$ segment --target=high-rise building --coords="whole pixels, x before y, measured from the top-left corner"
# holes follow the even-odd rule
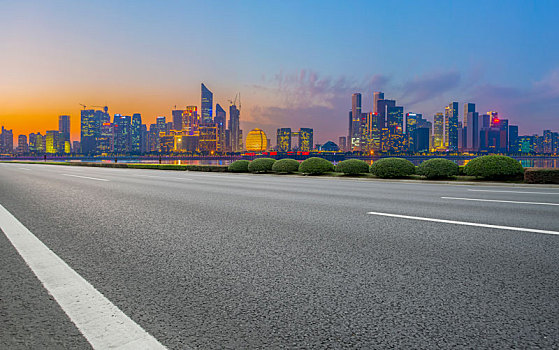
[[[114,145],[115,147],[115,124],[108,122],[101,124],[99,137],[97,139],[97,148],[98,152],[102,154],[113,153],[115,150]]]
[[[228,145],[231,152],[238,152],[242,151],[242,132],[240,129],[240,111],[235,104],[230,106],[229,116],[230,144]]]
[[[167,122],[166,121],[166,117],[162,116],[160,116],[156,118],[156,126],[158,134],[161,133],[165,133],[167,128],[166,126]]]
[[[80,132],[81,154],[90,154],[95,153],[96,149],[96,138],[99,132],[99,120],[97,120],[95,110],[91,109],[82,109],[81,112],[81,128]]]
[[[217,152],[221,153],[225,152],[226,146],[225,141],[226,119],[226,113],[224,109],[219,105],[221,104],[216,104],[216,111],[215,113],[214,122],[217,126],[217,131],[218,143]]]
[[[345,136],[341,136],[340,138],[339,136],[339,150],[344,151],[346,151],[346,138]]]
[[[378,101],[380,100],[384,100],[384,93],[382,92],[374,92],[373,95],[373,112],[374,114],[378,114],[379,113],[378,106]]]
[[[142,121],[141,114],[135,113],[132,117],[130,129],[130,152],[135,154],[139,154],[141,150],[141,129]]]
[[[149,138],[146,124],[141,124],[140,131],[140,153],[143,154],[149,152],[148,141],[149,143]]]
[[[212,120],[213,114],[212,115],[213,108],[213,94],[202,82],[201,87],[201,101],[202,123],[211,123],[214,121]]]
[[[1,130],[0,137],[0,153],[3,154],[12,154],[14,150],[13,143],[13,131],[11,130],[5,129],[3,125]]]
[[[458,151],[458,102],[451,102],[445,109],[445,146],[448,147],[449,151]]]
[[[509,152],[514,153],[519,152],[518,136],[518,126],[514,125],[509,125]]]
[[[361,127],[362,107],[362,95],[359,93],[354,93],[352,96],[352,108],[350,116],[350,121],[349,128],[348,139],[350,143],[349,148],[350,151],[356,150],[360,150],[360,144],[362,133]]]
[[[291,150],[292,136],[291,128],[280,128],[278,129],[277,130],[277,140],[276,147],[278,152],[287,152]]]
[[[66,115],[60,115],[59,118],[59,131],[63,140],[66,141],[70,141],[70,116]]]
[[[475,104],[471,103],[465,103],[464,105],[463,126],[464,130],[463,141],[464,150],[469,151],[475,152],[479,150],[479,115],[475,108]]]
[[[29,153],[29,147],[27,141],[27,135],[18,135],[18,140],[17,153],[21,155]]]
[[[50,154],[54,154],[62,151],[59,147],[59,146],[58,142],[60,138],[58,130],[50,130],[46,131],[46,145],[45,152]]]
[[[183,119],[184,110],[178,110],[174,109],[176,110],[172,110],[173,130],[179,131],[183,129],[184,124]]]
[[[131,116],[123,116],[119,114],[115,114],[113,123],[114,125],[114,132],[115,136],[114,145],[114,152],[118,154],[125,154],[130,153],[131,149]]]
[[[408,151],[412,152],[415,150],[414,141],[414,133],[417,128],[418,119],[422,119],[422,114],[412,113],[406,113],[406,127],[405,129],[406,137],[408,144]]]
[[[433,134],[433,138],[432,147],[436,150],[440,150],[445,149],[444,140],[444,125],[445,121],[443,113],[437,113],[434,115]]]
[[[217,124],[213,123],[201,123],[199,126],[199,149],[201,152],[216,153],[218,146],[218,129]]]
[[[308,152],[312,150],[313,148],[313,129],[311,128],[300,128],[298,134],[299,151]]]

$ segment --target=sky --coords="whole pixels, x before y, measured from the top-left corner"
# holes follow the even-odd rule
[[[141,113],[145,124],[153,123],[157,115],[170,118],[173,106],[200,105],[200,82],[214,92],[214,103],[220,103],[226,110],[237,93],[241,93],[241,127],[246,135],[252,128],[262,128],[273,141],[278,127],[314,127],[315,142],[322,143],[346,135],[352,93],[363,93],[363,112],[372,111],[372,91],[383,91],[387,99],[394,99],[408,112],[422,113],[429,119],[452,101],[476,103],[479,112],[495,110],[511,124],[519,125],[520,134],[542,133],[543,129],[559,130],[559,20],[559,1],[414,1],[308,1],[304,0],[224,1],[8,1],[0,0],[0,125],[13,130],[15,135],[58,129],[58,115],[70,115],[72,119],[72,138],[78,141],[80,104],[91,106],[109,106],[109,112],[126,115]]]

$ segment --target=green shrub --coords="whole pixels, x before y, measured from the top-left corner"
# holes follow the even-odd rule
[[[239,160],[235,161],[228,166],[228,170],[231,172],[238,172],[236,173],[249,172],[248,167],[250,163],[250,161],[246,160]]]
[[[296,160],[288,158],[284,159],[282,159],[275,162],[272,167],[272,171],[276,172],[277,173],[293,173],[298,171],[299,167],[299,162]]]
[[[559,169],[547,168],[527,168],[524,173],[524,183],[541,184],[559,184]]]
[[[272,167],[276,160],[271,158],[257,158],[252,161],[248,166],[248,170],[251,172],[256,173],[265,173],[271,171],[272,171]]]
[[[466,175],[490,179],[503,179],[519,177],[525,172],[520,162],[510,157],[498,155],[488,155],[476,158],[470,161],[465,165],[464,170]]]
[[[460,166],[459,165],[458,176],[464,176],[466,175],[464,171],[464,165]]]
[[[423,162],[417,167],[416,172],[418,175],[422,175],[429,179],[437,179],[448,178],[459,174],[459,166],[452,161],[442,158],[433,158],[435,159],[430,159]]]
[[[299,168],[299,172],[310,175],[319,175],[328,172],[334,171],[334,167],[332,163],[325,159],[317,157],[312,157],[305,160],[300,164]]]
[[[370,168],[370,172],[374,175],[381,178],[393,178],[404,177],[415,174],[415,167],[412,162],[402,158],[384,158],[373,162]]]
[[[336,172],[340,172],[349,175],[356,175],[369,172],[369,165],[364,161],[356,159],[350,159],[339,162],[335,169]]]
[[[227,166],[213,165],[186,165],[185,168],[189,171],[213,172],[226,172],[227,170]]]

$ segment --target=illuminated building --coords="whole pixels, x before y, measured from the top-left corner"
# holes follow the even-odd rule
[[[98,122],[95,117],[95,110],[91,109],[82,109],[81,112],[81,125],[80,136],[81,150],[83,154],[93,154],[96,150],[96,138],[98,135],[98,130],[99,126]]]
[[[339,141],[338,146],[339,144],[339,149],[343,151],[346,151],[346,138],[345,136],[341,136],[340,138],[339,136]]]
[[[321,151],[330,152],[338,152],[340,149],[338,145],[337,145],[332,141],[327,141],[327,142],[323,144],[320,148]]]
[[[190,134],[196,131],[200,122],[200,119],[197,110],[197,106],[187,106],[184,111],[182,120],[183,122],[182,130],[186,130]]]
[[[51,154],[59,153],[58,152],[58,144],[59,134],[58,130],[50,130],[46,131],[46,148],[45,152]]]
[[[519,150],[518,137],[518,126],[514,125],[509,125],[509,152],[515,153],[521,151]]]
[[[175,148],[175,135],[167,135],[164,133],[160,133],[159,138],[160,151],[163,153],[171,153]]]
[[[44,153],[45,153],[46,145],[46,140],[44,136],[39,133],[37,133],[36,137],[36,141],[37,153],[41,154]]]
[[[451,102],[445,109],[445,146],[451,151],[458,151],[458,102]]]
[[[242,132],[240,129],[240,111],[235,104],[230,105],[229,118],[229,142],[228,147],[231,152],[240,152],[242,147]]]
[[[133,114],[130,127],[130,152],[136,154],[140,153],[141,147],[141,127],[142,123],[141,114],[137,113]]]
[[[100,130],[100,134],[97,140],[97,148],[99,153],[113,153],[114,151],[115,132],[115,128],[113,123],[102,123]]]
[[[464,130],[463,141],[463,150],[475,152],[479,151],[479,114],[475,110],[475,104],[471,103],[465,103],[464,106],[463,126]]]
[[[291,128],[279,128],[281,129],[277,129],[277,140],[276,147],[278,152],[287,152],[291,150],[291,146],[292,138]]]
[[[33,133],[29,134],[29,142],[28,146],[30,154],[31,153],[36,153],[37,151],[37,134]]]
[[[213,115],[212,110],[213,112],[213,94],[202,82],[201,87],[201,123],[212,123],[213,121],[212,119]]]
[[[25,135],[19,135],[18,138],[18,144],[16,152],[19,154],[27,154],[29,151],[29,147],[27,141],[27,136]]]
[[[114,117],[114,152],[118,154],[125,154],[130,153],[131,149],[131,116],[123,116],[119,114],[115,114]]]
[[[183,129],[183,123],[184,125],[183,118],[184,110],[172,110],[173,130],[179,131]]]
[[[405,139],[403,133],[403,120],[404,118],[403,107],[397,106],[386,107],[386,117],[388,132],[388,150],[395,152],[403,152],[405,144]]]
[[[379,113],[378,106],[378,101],[380,100],[384,100],[384,93],[380,92],[374,92],[373,95],[373,114],[379,115],[377,114]]]
[[[147,127],[145,124],[141,124],[140,131],[140,153],[143,154],[149,152],[149,137],[147,129]]]
[[[299,149],[301,151],[308,152],[312,150],[313,148],[313,129],[311,128],[300,128],[298,133]]]
[[[218,129],[217,124],[213,123],[201,123],[199,126],[199,151],[204,152],[212,153],[217,151],[218,135]]]
[[[225,140],[226,120],[226,113],[224,109],[219,105],[221,104],[216,104],[216,110],[215,115],[214,122],[217,126],[217,137],[218,141],[217,146],[217,152],[221,153],[225,152],[226,146]]]
[[[352,109],[349,115],[349,131],[348,135],[349,145],[349,150],[359,150],[360,146],[361,136],[362,133],[361,128],[362,100],[362,95],[359,93],[354,93],[352,96]]]
[[[441,113],[437,113],[434,115],[434,119],[433,140],[432,147],[436,150],[438,150],[445,149],[444,142],[444,115]]]
[[[63,140],[66,141],[70,141],[70,116],[66,115],[60,115],[59,118],[59,131]]]
[[[166,125],[166,117],[162,116],[160,116],[156,118],[156,129],[158,130],[158,134],[161,133],[166,133],[167,126]]]
[[[417,123],[418,119],[422,119],[422,115],[421,114],[411,113],[406,113],[406,129],[405,131],[407,136],[408,148],[409,151],[413,151],[415,150],[414,139],[414,135],[415,131],[417,128]]]
[[[12,130],[5,129],[3,125],[1,130],[0,137],[0,153],[5,154],[12,154],[14,150],[13,143],[13,134]]]
[[[70,141],[64,141],[64,153],[66,154],[70,154],[71,152],[71,145]]]
[[[73,141],[72,146],[73,153],[79,153],[81,152],[81,148],[80,143],[79,141]]]
[[[249,132],[246,138],[246,150],[250,152],[262,152],[267,150],[267,138],[265,132],[260,129],[256,128]]]

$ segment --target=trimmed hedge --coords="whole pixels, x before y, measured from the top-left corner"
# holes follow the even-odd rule
[[[488,155],[475,158],[467,163],[464,168],[464,172],[466,175],[489,179],[507,179],[519,177],[525,172],[520,162],[510,157],[498,155]]]
[[[299,162],[296,160],[288,158],[284,158],[286,159],[282,159],[275,162],[272,167],[272,171],[273,171],[277,173],[293,173],[298,171],[299,169]]]
[[[309,175],[318,175],[334,171],[334,165],[329,161],[325,159],[317,157],[312,157],[303,161],[299,166],[299,172]]]
[[[356,175],[369,172],[369,165],[364,161],[356,159],[350,159],[339,162],[335,169],[336,172],[340,172],[349,175]]]
[[[248,166],[248,170],[251,172],[256,173],[264,173],[272,171],[272,167],[276,160],[271,158],[257,158],[252,161]]]
[[[416,172],[418,175],[422,175],[429,179],[442,179],[451,177],[455,176],[459,174],[459,167],[457,164],[450,160],[442,158],[433,158],[423,162],[417,167]]]
[[[374,161],[370,168],[370,172],[374,175],[381,178],[395,178],[404,177],[415,174],[415,167],[413,163],[405,159],[401,158],[383,158],[376,161]]]
[[[246,160],[239,160],[235,161],[228,166],[228,170],[231,172],[238,172],[236,173],[249,172],[248,167],[250,163],[250,161]]]
[[[534,184],[559,184],[559,169],[549,168],[526,168],[524,174],[524,182]]]

